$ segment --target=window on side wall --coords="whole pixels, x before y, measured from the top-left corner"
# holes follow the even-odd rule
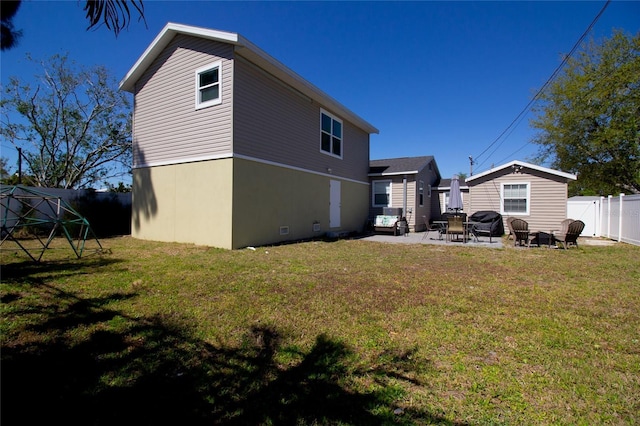
[[[389,207],[391,199],[391,180],[386,180],[384,181],[373,181],[372,191],[373,193],[373,207]]]
[[[509,215],[529,215],[530,203],[530,183],[502,183],[502,214]]]
[[[419,181],[418,197],[419,199],[419,206],[423,206],[424,204],[424,181],[420,180],[422,181]]]
[[[200,68],[195,71],[196,100],[195,107],[198,109],[220,104],[222,100],[221,97],[221,61],[216,62]]]
[[[320,149],[322,153],[328,154],[337,157],[342,158],[343,146],[343,124],[341,120],[327,112],[321,109],[321,120]]]
[[[449,205],[450,195],[450,191],[445,193],[444,194],[444,210],[447,210]],[[465,197],[464,193],[461,193],[461,198],[464,204],[464,197]]]

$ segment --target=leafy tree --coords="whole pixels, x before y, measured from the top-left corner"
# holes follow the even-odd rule
[[[0,2],[0,47],[2,51],[10,49],[16,46],[18,41],[22,34],[21,30],[15,30],[13,26],[13,19],[18,10],[20,5],[20,1],[8,1],[4,0]]]
[[[104,183],[108,191],[108,192],[115,193],[128,193],[132,192],[132,185],[130,184],[126,184],[121,181],[116,185],[115,185],[109,182]]]
[[[0,161],[0,183],[6,184],[8,181],[11,176],[11,173],[8,166],[8,159],[1,156]]]
[[[96,66],[89,69],[79,68],[65,56],[56,55],[42,63],[43,72],[35,86],[23,83],[16,77],[11,78],[0,101],[1,125],[0,134],[17,148],[21,148],[28,173],[35,181],[35,186],[67,188],[85,188],[129,172],[131,160],[131,122],[130,105],[126,95],[118,90],[115,82],[104,67]]]
[[[33,180],[31,176],[22,174],[22,176],[18,176],[18,172],[13,172],[9,165],[9,159],[2,157],[0,160],[0,183],[6,185],[11,185],[11,186],[20,184],[29,186],[33,186]]]
[[[540,145],[539,160],[551,159],[555,168],[578,174],[578,181],[570,184],[569,195],[607,195],[621,192],[640,193],[640,33],[632,37],[615,30],[612,37],[604,40],[599,44],[592,40],[574,57],[569,59],[562,75],[551,83],[548,88],[541,96],[536,118],[532,120],[532,126],[540,130],[534,142]]]
[[[109,30],[113,31],[117,38],[121,30],[127,28],[131,18],[131,11],[129,5],[139,13],[139,21],[142,20],[146,22],[144,18],[144,6],[142,0],[87,0],[85,4],[84,11],[86,11],[86,18],[91,22],[87,30],[104,24]]]
[[[84,8],[89,25],[87,30],[104,25],[118,37],[120,31],[128,27],[131,17],[131,10],[136,10],[139,16],[138,20],[144,21],[146,27],[146,21],[144,17],[144,6],[142,0],[86,0]],[[11,1],[7,0],[0,1],[1,11],[1,50],[7,50],[15,47],[22,32],[13,28],[13,19],[21,3],[21,0]]]

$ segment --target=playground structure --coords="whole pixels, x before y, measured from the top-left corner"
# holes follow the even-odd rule
[[[58,233],[64,236],[73,250],[77,258],[81,258],[88,238],[95,241],[97,245],[96,251],[102,252],[103,248],[92,230],[88,220],[71,207],[62,197],[18,185],[19,186],[1,186],[0,193],[1,215],[2,217],[0,247],[7,241],[12,241],[16,244],[35,262],[39,262]],[[33,242],[37,242],[37,247],[26,247]]]

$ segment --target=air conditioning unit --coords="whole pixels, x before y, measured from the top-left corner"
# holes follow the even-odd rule
[[[383,215],[392,216],[403,216],[402,212],[403,210],[402,208],[398,207],[384,207],[383,210]]]

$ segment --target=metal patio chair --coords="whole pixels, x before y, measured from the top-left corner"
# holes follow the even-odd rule
[[[451,216],[447,218],[447,226],[446,233],[447,237],[447,241],[452,241],[451,235],[461,235],[463,240],[466,244],[467,236],[467,231],[464,222],[464,216]]]
[[[422,217],[425,225],[426,226],[425,231],[425,232],[422,237],[422,240],[426,239],[431,232],[437,232],[438,234],[438,239],[442,241],[442,235],[444,231],[442,226],[439,225],[441,224],[433,224],[428,221],[427,217],[423,215]]]

